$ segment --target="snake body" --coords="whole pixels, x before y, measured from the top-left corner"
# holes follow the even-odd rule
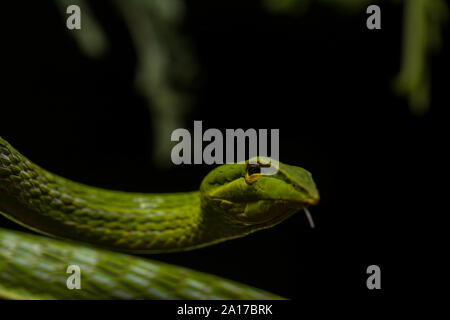
[[[266,177],[259,172],[259,164],[255,165],[249,162],[223,165],[211,171],[203,180],[199,191],[181,193],[159,194],[130,193],[106,190],[77,183],[48,172],[30,161],[0,137],[0,213],[22,225],[40,233],[77,242],[72,243],[0,229],[0,297],[46,299],[94,298],[193,299],[226,298],[239,299],[274,299],[278,296],[221,278],[145,259],[104,250],[109,249],[128,252],[152,253],[190,250],[229,239],[241,237],[258,230],[271,227],[300,210],[318,202],[319,195],[310,173],[304,169],[279,163],[278,173]],[[71,264],[79,265],[83,272],[83,290],[68,290],[65,284],[67,277],[65,270]],[[88,245],[94,245],[105,249],[92,248]]]

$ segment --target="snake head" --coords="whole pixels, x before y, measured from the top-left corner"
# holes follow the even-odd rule
[[[272,160],[264,157],[264,161],[247,160],[245,163],[226,164],[218,167],[210,172],[203,181],[200,188],[202,207],[215,214],[214,219],[221,220],[221,223],[232,223],[238,226],[243,226],[251,231],[270,227],[282,221],[294,213],[311,205],[316,205],[319,200],[319,193],[310,173],[301,167],[292,166],[277,162],[277,170],[267,175],[263,170]]]

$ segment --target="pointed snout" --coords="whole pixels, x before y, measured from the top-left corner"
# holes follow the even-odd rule
[[[281,164],[279,169],[279,173],[283,175],[287,181],[291,182],[292,186],[296,192],[294,192],[294,198],[295,198],[304,204],[311,205],[317,205],[320,199],[319,192],[312,178],[312,175],[306,170],[300,167],[291,166],[289,165]]]

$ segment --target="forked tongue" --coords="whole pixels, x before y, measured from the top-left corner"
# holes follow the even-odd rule
[[[311,228],[315,228],[315,225],[311,214],[307,208],[304,208],[304,211],[309,223]]]

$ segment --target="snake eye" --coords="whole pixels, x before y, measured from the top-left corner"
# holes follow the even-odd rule
[[[249,166],[247,170],[247,174],[251,176],[251,175],[256,174],[260,174],[261,172],[261,168],[257,165],[251,165],[253,166]]]
[[[261,176],[261,168],[259,164],[249,164],[247,167],[244,178],[247,184],[250,185],[256,182]]]

